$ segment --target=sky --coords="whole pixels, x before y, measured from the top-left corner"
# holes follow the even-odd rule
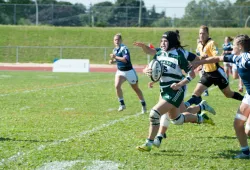
[[[186,6],[191,0],[143,0],[146,7],[150,9],[151,9],[154,4],[156,8],[156,10],[159,14],[161,11],[165,11],[167,17],[176,17],[178,18],[183,16],[185,11],[184,10]],[[81,3],[85,5],[87,8],[92,2],[92,5],[96,3],[104,2],[105,1],[109,1],[113,3],[115,3],[115,0],[62,0],[63,1],[67,1],[72,3],[73,4],[77,3]],[[237,0],[229,0],[233,3]],[[216,0],[219,1],[225,1],[223,0]],[[198,0],[195,1],[198,2]]]

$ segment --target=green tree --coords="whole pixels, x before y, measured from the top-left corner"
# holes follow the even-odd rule
[[[112,12],[114,8],[114,6],[111,2],[107,1],[99,3],[97,3],[90,7],[90,18],[94,17],[93,18],[93,21],[90,22],[95,22],[91,24],[91,25],[104,27],[109,25],[109,21],[112,20],[113,16],[112,17],[113,13]]]
[[[182,18],[183,22],[183,25],[190,27],[202,25],[202,24],[215,27],[229,27],[235,25],[235,23],[233,23],[234,17],[232,14],[233,5],[231,4],[229,0],[221,1],[223,2],[218,2],[215,0],[202,0],[197,3],[195,2],[197,1],[193,0],[186,6],[185,11],[184,17]]]

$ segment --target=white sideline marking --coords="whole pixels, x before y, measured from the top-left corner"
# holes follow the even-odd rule
[[[36,170],[63,170],[68,169],[78,163],[81,163],[86,161],[76,160],[74,161],[60,161],[62,162],[56,161],[48,163],[47,163],[41,167]]]
[[[121,164],[110,161],[101,161],[97,160],[92,162],[94,164],[85,168],[88,170],[104,170],[102,169],[111,170],[118,170],[120,165]]]
[[[79,83],[81,84],[76,84],[61,86],[48,88],[44,88],[32,90],[26,90],[19,92],[10,93],[4,94],[0,94],[0,97],[3,97],[17,94],[26,93],[36,92],[44,90],[50,90],[63,88],[67,88],[71,87],[80,86],[87,84],[100,83],[114,81],[112,80],[103,80],[105,81],[100,80],[100,81],[89,82]]]
[[[110,109],[106,110],[110,112],[116,110],[115,108],[109,108]]]
[[[111,121],[106,124],[101,124],[103,125],[94,128],[90,130],[87,130],[82,132],[77,135],[57,141],[55,141],[50,144],[45,145],[41,145],[34,149],[27,152],[19,152],[16,154],[6,159],[2,159],[0,163],[0,167],[1,166],[7,163],[15,161],[19,158],[25,155],[29,155],[30,154],[34,151],[41,151],[50,146],[58,145],[62,143],[63,142],[67,142],[74,139],[83,137],[83,136],[91,134],[101,130],[102,129],[110,126],[115,124],[119,122],[122,122],[133,117],[136,117],[142,114],[143,113],[137,113],[134,115],[126,116],[126,117]]]
[[[14,76],[8,75],[0,75],[0,79],[10,78]]]
[[[26,110],[32,108],[28,106],[23,106],[25,107],[20,108],[20,111]]]
[[[36,170],[64,170],[72,168],[72,167],[78,163],[83,163],[87,161],[81,160],[77,160],[73,161],[60,161],[62,162],[56,161],[48,163],[46,163],[41,167]],[[94,160],[96,161],[92,161],[92,165],[85,167],[82,168],[89,170],[100,170],[104,169],[113,170],[118,170],[120,165],[121,164],[111,161],[106,161]]]
[[[75,108],[64,108],[64,111],[70,111],[75,110]]]

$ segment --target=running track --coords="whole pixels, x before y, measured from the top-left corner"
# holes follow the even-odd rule
[[[52,71],[52,64],[42,64],[30,63],[26,64],[16,63],[18,64],[12,63],[0,63],[0,70],[5,71]],[[116,72],[116,65],[110,65],[92,64],[94,65],[90,65],[90,72]],[[143,65],[136,65],[134,67],[137,72],[142,72],[142,71],[145,66]]]

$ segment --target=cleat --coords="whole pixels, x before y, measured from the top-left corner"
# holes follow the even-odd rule
[[[136,149],[143,152],[150,152],[152,148],[152,146],[150,146],[146,143],[140,146],[137,146]]]
[[[127,108],[126,107],[125,105],[120,105],[118,109],[118,111],[122,111]]]
[[[215,115],[216,113],[214,109],[210,106],[209,106],[205,100],[202,100],[200,104],[204,106],[204,110],[209,112]]]
[[[241,152],[241,153],[233,157],[233,159],[250,159],[250,155],[247,155]]]
[[[146,106],[142,106],[142,110],[141,113],[144,114],[147,112]]]
[[[163,139],[164,137],[166,140],[167,136],[165,132],[163,135]]]
[[[212,119],[208,117],[206,113],[202,112],[201,115],[203,119],[203,123],[214,125],[215,125],[215,124]]]
[[[205,91],[204,92],[204,96],[209,96],[208,90],[207,90]]]
[[[154,146],[158,148],[160,147],[161,143],[161,141],[159,137],[158,136],[154,139],[153,143],[153,147]]]

